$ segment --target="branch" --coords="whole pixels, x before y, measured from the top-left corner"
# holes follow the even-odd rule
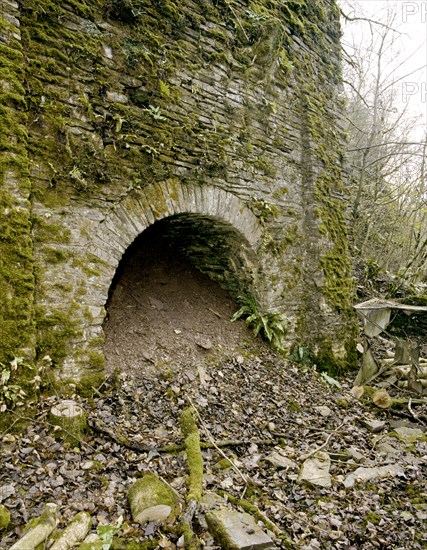
[[[408,142],[390,141],[392,142],[387,142],[378,144],[374,144],[360,147],[347,150],[349,151],[347,152],[352,152],[361,150],[365,150],[373,148],[383,147],[389,145],[424,145],[424,142]]]
[[[401,34],[398,30],[382,22],[371,19],[367,17],[358,16],[354,17],[345,14],[341,8],[340,11],[340,15],[347,21],[352,22],[363,21],[367,22],[371,25],[372,24],[382,27],[397,33]]]

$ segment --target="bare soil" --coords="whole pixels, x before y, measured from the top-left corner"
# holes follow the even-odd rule
[[[195,268],[160,238],[138,241],[123,260],[113,285],[108,308],[108,315],[104,328],[106,336],[105,349],[107,374],[116,370],[137,375],[147,375],[161,369],[178,369],[198,365],[209,365],[222,359],[251,349],[256,351],[263,343],[255,339],[243,321],[231,322],[231,317],[238,307],[227,291]]]

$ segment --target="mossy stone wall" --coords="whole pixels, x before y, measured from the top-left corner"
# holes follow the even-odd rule
[[[65,0],[21,0],[19,6],[8,0],[0,13],[2,24],[19,28],[20,38],[12,38],[0,53],[7,84],[0,104],[11,116],[1,134],[16,136],[1,151],[12,149],[13,173],[4,169],[2,192],[18,207],[20,222],[5,216],[5,234],[10,234],[8,254],[22,254],[19,272],[0,274],[11,290],[7,310],[0,319],[2,330],[12,326],[10,344],[2,350],[3,357],[13,355],[18,346],[33,343],[37,357],[52,356],[59,379],[84,379],[90,386],[102,373],[102,325],[109,286],[123,252],[144,229],[160,219],[195,264],[235,293],[249,291],[256,294],[262,309],[285,312],[291,320],[288,339],[307,353],[346,365],[354,348],[351,317],[352,286],[345,220],[345,186],[341,172],[339,16],[335,1],[205,0]],[[21,284],[26,291],[18,293],[25,306],[13,307]],[[222,244],[216,251],[209,247],[209,239]]]
[[[34,293],[35,285],[34,276],[33,245],[31,235],[31,182],[29,176],[28,139],[28,121],[24,77],[26,68],[20,33],[18,4],[11,0],[6,0],[0,8],[0,361],[18,356],[34,356],[35,337],[34,314]]]

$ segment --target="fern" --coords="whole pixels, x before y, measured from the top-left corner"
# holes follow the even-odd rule
[[[230,320],[233,322],[244,317],[247,326],[251,327],[255,336],[261,335],[266,340],[277,350],[284,351],[281,342],[282,337],[286,332],[287,318],[283,314],[272,312],[268,312],[264,314],[260,312],[257,302],[253,296],[240,297],[237,298],[242,305],[234,314]]]

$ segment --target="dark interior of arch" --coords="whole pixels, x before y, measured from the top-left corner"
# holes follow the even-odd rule
[[[211,217],[188,213],[184,213],[168,217],[154,223],[141,233],[129,247],[123,256],[117,269],[110,288],[109,300],[123,271],[132,257],[139,253],[145,254],[154,261],[158,256],[173,258],[179,256],[201,272],[217,283],[228,292],[233,299],[237,300],[240,295],[253,294],[254,290],[257,268],[256,255],[245,237],[229,223]]]
[[[124,254],[111,285],[107,306],[107,316],[103,326],[105,337],[104,349],[106,372],[111,373],[117,370],[144,377],[151,369],[174,368],[192,368],[217,358],[227,350],[239,350],[242,344],[248,346],[252,335],[244,323],[229,323],[238,306],[236,299],[240,294],[251,292],[256,263],[253,252],[241,234],[229,225],[207,217],[191,214],[179,214],[157,222],[144,231],[132,244]]]

